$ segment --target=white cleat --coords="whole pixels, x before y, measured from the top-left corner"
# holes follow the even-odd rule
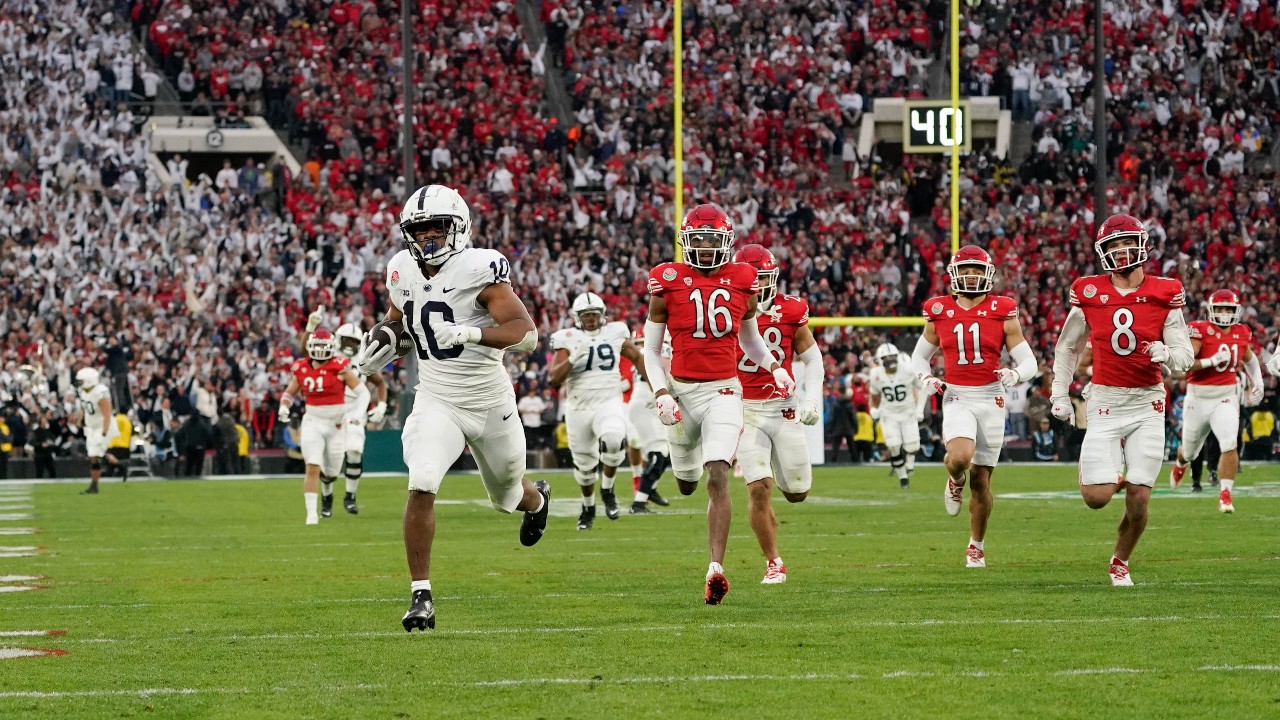
[[[1230,490],[1224,489],[1220,492],[1219,499],[1219,510],[1223,513],[1234,513],[1234,508]]]
[[[963,498],[963,492],[964,486],[956,483],[948,477],[946,488],[944,490],[944,506],[949,516],[957,516],[961,510]]]
[[[784,584],[787,580],[785,564],[780,562],[776,563],[769,561],[767,567],[764,577],[761,584]]]
[[[1109,566],[1109,576],[1113,586],[1133,586],[1134,584],[1129,573],[1128,566],[1122,563],[1118,559],[1113,558]]]
[[[319,525],[319,520],[318,516],[308,516],[305,523],[307,525]]]
[[[985,554],[983,550],[978,548],[975,545],[969,544],[966,555],[966,568],[985,568]]]

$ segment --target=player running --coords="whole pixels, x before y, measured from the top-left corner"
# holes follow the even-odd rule
[[[962,506],[962,495],[967,476],[971,486],[970,515],[971,535],[966,553],[966,567],[985,568],[985,536],[993,504],[991,479],[1003,445],[1006,412],[1003,389],[1034,377],[1039,367],[1020,327],[1015,300],[992,294],[995,267],[986,251],[971,245],[959,248],[948,266],[952,296],[935,297],[925,302],[926,325],[912,355],[912,369],[928,392],[944,393],[942,434],[946,449],[944,463],[949,473],[943,502],[948,515],[958,515]],[[944,358],[945,380],[933,377],[929,361],[941,346]],[[1007,348],[1015,363],[1012,369],[998,366],[1002,351]]]
[[[793,358],[801,361],[806,374],[806,400],[800,405],[794,395],[780,392],[772,373],[740,352],[737,368],[739,380],[743,388],[744,431],[737,458],[749,491],[749,522],[767,562],[762,584],[781,584],[787,581],[787,570],[777,548],[777,519],[771,504],[771,490],[775,482],[775,466],[778,470],[776,483],[789,503],[803,502],[812,486],[812,473],[807,442],[800,425],[814,425],[821,417],[817,401],[823,388],[823,367],[821,353],[808,326],[808,304],[800,297],[777,294],[778,266],[772,254],[760,244],[748,244],[738,251],[733,260],[756,268],[759,287],[757,320],[761,335],[773,359],[782,363],[782,368],[791,374]]]
[[[290,367],[291,379],[280,399],[279,421],[288,425],[295,396],[301,389],[306,408],[301,427],[301,448],[305,464],[304,495],[307,525],[318,524],[320,516],[331,517],[331,495],[322,513],[317,514],[317,500],[321,482],[331,484],[338,474],[345,452],[344,414],[346,390],[350,389],[356,393],[356,402],[368,406],[369,392],[351,368],[349,358],[335,355],[336,341],[331,332],[318,327],[308,337],[305,346],[308,357],[296,360]]]
[[[1185,305],[1183,287],[1179,280],[1146,274],[1143,267],[1148,257],[1148,233],[1137,218],[1117,213],[1099,227],[1094,246],[1106,274],[1083,277],[1074,282],[1069,293],[1070,312],[1063,325],[1056,345],[1052,391],[1052,414],[1066,422],[1073,414],[1068,392],[1081,350],[1089,340],[1093,353],[1092,387],[1087,400],[1088,424],[1079,459],[1079,480],[1083,499],[1089,508],[1102,509],[1124,485],[1126,505],[1108,571],[1113,586],[1133,586],[1128,564],[1146,525],[1148,501],[1164,458],[1166,393],[1160,366],[1175,374],[1190,369],[1194,355],[1181,308]]]
[[[385,322],[401,321],[418,353],[418,383],[413,409],[402,429],[404,461],[409,470],[408,495],[402,526],[411,581],[411,605],[401,621],[406,631],[435,628],[435,614],[429,575],[435,528],[434,503],[445,474],[466,447],[471,450],[490,501],[499,512],[525,511],[518,538],[525,547],[537,544],[545,530],[551,491],[547,482],[526,480],[526,444],[511,383],[503,364],[504,350],[531,351],[537,346],[537,331],[521,299],[512,291],[509,261],[495,250],[471,248],[472,217],[466,203],[456,190],[438,184],[419,188],[408,198],[399,217],[405,248],[390,260],[386,285],[392,303]],[[358,364],[363,374],[382,369],[397,356],[397,344],[368,342]]]
[[[769,370],[779,395],[788,396],[796,387],[791,375],[771,355],[756,322],[758,283],[755,267],[730,261],[735,235],[729,217],[715,205],[702,204],[687,213],[680,226],[684,264],[664,263],[652,269],[649,275],[650,306],[645,331],[644,362],[661,421],[667,426],[673,468],[681,494],[690,496],[696,489],[705,467],[708,475],[708,528],[710,559],[703,596],[707,604],[720,604],[730,586],[722,567],[732,514],[727,482],[743,428],[742,388],[737,376],[739,345],[750,360]],[[669,380],[660,355],[663,340],[669,328],[673,350]]]
[[[920,424],[923,420],[923,407],[927,397],[920,380],[908,367],[910,360],[896,346],[886,342],[878,347],[875,354],[876,366],[870,371],[869,388],[870,417],[880,423],[892,470],[898,477],[901,489],[909,489],[909,477],[914,471],[915,457],[920,448]]]
[[[1243,366],[1248,382],[1244,404],[1249,407],[1258,406],[1263,396],[1261,369],[1258,359],[1251,349],[1252,334],[1247,326],[1240,324],[1242,309],[1238,295],[1233,291],[1224,289],[1214,292],[1209,299],[1209,320],[1193,320],[1188,327],[1194,361],[1187,376],[1187,392],[1183,410],[1182,440],[1170,477],[1172,487],[1178,487],[1192,459],[1198,456],[1210,431],[1215,435],[1220,447],[1218,470],[1220,480],[1219,511],[1226,513],[1234,512],[1231,492],[1239,464],[1238,449],[1240,411],[1237,372]]]
[[[605,322],[606,306],[600,295],[589,292],[576,296],[571,307],[576,326],[558,331],[551,336],[551,345],[555,353],[550,366],[550,383],[557,388],[564,387],[567,404],[565,419],[575,478],[581,489],[583,503],[577,525],[578,530],[591,529],[596,513],[594,490],[597,474],[601,475],[601,495],[607,518],[615,521],[620,514],[614,489],[617,469],[625,461],[627,422],[622,396],[623,391],[617,366],[620,359],[627,358],[639,369],[643,366],[640,353],[630,341],[630,331],[623,322]]]

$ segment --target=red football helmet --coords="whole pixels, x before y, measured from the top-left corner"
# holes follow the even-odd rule
[[[1148,258],[1148,233],[1141,222],[1133,216],[1125,214],[1115,214],[1106,220],[1098,229],[1095,242],[1095,249],[1100,258],[1103,269],[1109,272],[1119,272],[1143,265]],[[1129,243],[1121,245],[1118,241],[1126,239],[1136,239],[1136,245]]]
[[[735,238],[732,222],[724,211],[712,204],[703,204],[695,207],[686,214],[681,224],[679,233],[683,248],[683,258],[685,263],[694,268],[702,270],[714,270],[728,263]]]
[[[950,279],[950,290],[956,293],[973,294],[985,294],[993,290],[995,267],[989,254],[981,248],[973,245],[964,245],[956,252],[947,268]],[[980,267],[983,271],[981,275],[970,274],[960,275],[959,269],[966,266]]]
[[[760,244],[749,244],[738,250],[734,257],[734,262],[749,264],[757,269],[759,292],[758,306],[763,309],[770,307],[777,290],[777,281],[779,274],[779,267],[772,253]]]
[[[1211,294],[1209,298],[1209,318],[1214,325],[1225,327],[1237,324],[1241,319],[1243,309],[1241,304],[1239,295],[1234,291],[1227,289],[1220,289]]]
[[[326,361],[333,356],[336,345],[336,340],[333,334],[322,328],[317,328],[308,339],[306,345],[307,354],[312,359],[318,361]]]

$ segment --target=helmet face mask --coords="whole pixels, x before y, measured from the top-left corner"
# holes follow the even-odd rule
[[[606,310],[606,305],[600,296],[591,292],[581,294],[575,298],[571,306],[571,312],[574,318],[575,327],[593,335],[603,327]]]
[[[994,281],[995,267],[987,253],[980,248],[970,245],[959,249],[948,266],[949,286],[952,292],[964,295],[981,295],[989,293],[993,289]]]
[[[90,390],[98,384],[100,379],[100,374],[96,369],[87,367],[77,372],[76,379],[80,388],[86,390]]]
[[[1099,257],[1102,268],[1107,272],[1122,273],[1142,266],[1148,260],[1148,233],[1140,221],[1130,215],[1118,214],[1112,216],[1099,227],[1095,243],[1095,250]]]
[[[336,344],[335,338],[327,330],[317,329],[307,341],[306,350],[309,358],[315,361],[327,361],[333,356]]]
[[[1229,290],[1218,290],[1211,295],[1209,301],[1209,314],[1210,322],[1220,327],[1227,327],[1240,323],[1243,312],[1243,308],[1236,293]]]
[[[406,247],[415,261],[429,265],[442,265],[448,258],[466,248],[470,244],[471,225],[470,212],[465,202],[455,190],[441,185],[431,185],[420,188],[411,195],[401,212],[399,224]]]
[[[354,324],[349,323],[341,325],[336,332],[337,348],[340,353],[349,358],[355,358],[363,349],[364,342],[362,336]]]
[[[684,262],[695,269],[704,270],[714,270],[730,262],[735,237],[731,222],[726,214],[715,205],[705,204],[694,208],[687,213],[681,225],[680,234]]]
[[[885,342],[878,347],[875,356],[877,363],[890,373],[896,372],[898,363],[898,359],[899,352],[897,347]]]
[[[759,290],[757,307],[763,310],[770,308],[777,294],[777,282],[780,272],[778,265],[772,253],[761,245],[752,243],[742,247],[733,257],[734,262],[749,264],[757,270],[757,282]]]

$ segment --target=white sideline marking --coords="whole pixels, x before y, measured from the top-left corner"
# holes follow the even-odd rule
[[[1110,668],[1096,668],[1074,669],[1057,671],[1054,675],[1065,676],[1092,675],[1117,674],[1140,674],[1150,672],[1152,670],[1118,667]]]
[[[36,648],[20,648],[0,647],[0,660],[15,659],[44,656],[54,654],[49,651]],[[5,693],[0,693],[0,697],[4,697]]]
[[[0,528],[0,536],[33,535],[37,533],[37,529],[33,528]]]
[[[23,630],[19,631],[0,631],[0,637],[25,637],[48,636],[59,634],[61,631],[37,630]]]
[[[44,579],[43,576],[27,575],[0,575],[0,582],[23,582],[34,581]],[[4,635],[0,632],[0,636]]]
[[[1206,672],[1256,671],[1271,672],[1280,672],[1280,665],[1242,665],[1238,666],[1224,665],[1216,666],[1202,666],[1196,670]]]
[[[34,509],[33,504],[24,503],[19,504],[0,504],[0,511],[7,511],[30,510]]]
[[[0,513],[0,521],[12,521],[29,520],[33,519],[33,515],[29,513]]]
[[[38,590],[38,587],[30,586],[22,586],[0,586],[0,594],[7,593],[12,593]]]
[[[143,699],[154,696],[213,694],[249,694],[257,690],[247,688],[149,688],[129,690],[44,691],[16,691],[0,692],[0,698],[37,698],[50,699],[117,696],[135,696]],[[323,689],[338,692],[356,690],[370,690],[383,689],[387,686],[380,684],[358,684],[349,686],[328,687]],[[313,692],[320,688],[313,686],[273,687],[271,692]],[[0,649],[1,654],[6,649]]]

